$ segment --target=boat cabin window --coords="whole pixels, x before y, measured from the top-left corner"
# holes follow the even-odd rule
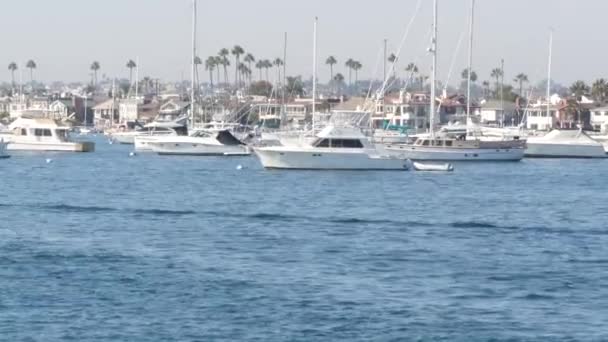
[[[22,128],[21,131],[21,135],[23,136],[27,136],[27,132],[26,129]]]
[[[58,130],[56,130],[57,137],[62,141],[67,141],[68,139],[68,130],[62,129]]]
[[[342,148],[362,148],[364,147],[362,143],[359,139],[321,139],[316,145],[316,147],[321,147]]]
[[[453,142],[451,140],[447,140],[445,141],[444,142],[446,147],[450,147],[453,146]]]
[[[40,136],[51,137],[52,135],[52,133],[50,129],[35,129],[34,134],[35,136],[42,137]]]
[[[429,146],[430,142],[429,140],[423,140],[422,142],[422,146]]]

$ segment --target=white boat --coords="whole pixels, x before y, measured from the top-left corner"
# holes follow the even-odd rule
[[[414,144],[386,145],[386,150],[392,155],[416,161],[520,161],[524,156],[526,142],[522,140],[504,141],[458,140],[453,138],[436,136],[434,139],[430,138],[420,138],[416,140]]]
[[[135,144],[136,137],[155,137],[166,136],[187,135],[187,129],[186,124],[180,121],[164,122],[159,122],[155,121],[140,128],[134,131],[116,132],[110,134],[111,139],[121,144]]]
[[[10,157],[11,156],[6,153],[7,148],[7,144],[2,137],[1,139],[0,137],[0,159],[5,159]]]
[[[321,131],[314,142],[307,146],[274,146],[253,148],[263,167],[273,169],[297,169],[320,170],[408,170],[408,160],[389,156],[370,142],[358,128],[339,128],[332,126],[328,126]]]
[[[412,166],[411,168],[417,171],[436,172],[450,172],[454,171],[454,169],[453,165],[448,163],[442,164],[429,164],[416,162],[412,162]]]
[[[541,137],[532,137],[528,139],[527,144],[526,157],[547,158],[607,158],[606,151],[602,143],[593,139],[581,130],[562,130],[556,129]]]
[[[52,119],[37,119],[19,118],[9,126],[11,134],[3,134],[0,138],[4,138],[9,143],[7,149],[10,150],[33,151],[54,151],[77,152],[93,152],[95,146],[93,142],[81,142],[71,141],[69,137],[69,133],[72,128]]]
[[[201,156],[240,156],[251,155],[248,147],[226,130],[217,132],[213,131],[211,132],[204,130],[198,130],[189,136],[182,136],[160,137],[148,142],[148,146],[152,151],[161,155],[178,155]]]

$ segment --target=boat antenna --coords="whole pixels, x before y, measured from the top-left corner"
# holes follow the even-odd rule
[[[470,16],[469,25],[469,40],[468,59],[467,96],[467,106],[466,113],[467,119],[466,117],[467,123],[467,136],[468,134],[468,122],[470,118],[471,106],[471,85],[472,81],[471,78],[473,58],[473,45],[474,41],[473,38],[474,18],[474,14],[475,0],[471,0]]]
[[[434,139],[434,132],[435,110],[435,92],[437,57],[437,17],[438,11],[437,4],[437,0],[433,0],[433,22],[431,46],[429,50],[432,56],[431,77],[430,100],[430,133],[431,139]]]
[[[550,30],[549,45],[548,70],[547,85],[547,94],[546,92],[547,100],[547,117],[551,117],[551,99],[550,101],[551,93],[551,78],[552,60],[553,38],[553,30],[552,27]]]
[[[316,122],[315,118],[316,114],[316,103],[317,69],[317,31],[318,17],[315,17],[314,21],[313,30],[313,60],[312,91],[312,130],[314,136],[315,130],[315,126]]]

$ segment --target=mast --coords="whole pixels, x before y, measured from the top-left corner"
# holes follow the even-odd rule
[[[505,115],[504,110],[504,59],[501,59],[501,118],[500,127],[503,127],[504,125],[504,119]]]
[[[468,126],[468,122],[470,118],[471,102],[471,78],[473,58],[473,39],[474,17],[474,12],[475,0],[471,0],[469,31],[469,40],[468,63],[468,68],[467,91],[467,106],[466,110],[467,120],[467,128]]]
[[[312,83],[313,81],[312,88],[312,129],[314,134],[315,127],[316,101],[316,97],[317,75],[317,29],[318,17],[315,17],[313,29],[313,37],[314,35],[313,44],[313,70]]]
[[[286,100],[287,80],[286,74],[287,54],[287,32],[285,32],[284,35],[284,41],[283,62],[283,79],[282,96],[282,100],[283,104],[282,106],[283,116],[286,111],[285,109],[286,107]]]
[[[434,132],[435,110],[435,101],[436,91],[435,87],[436,79],[437,53],[437,15],[438,11],[437,4],[437,0],[433,0],[433,17],[432,40],[430,50],[432,57],[431,78],[430,101],[430,131],[431,139],[435,138],[434,137]]]
[[[191,115],[190,122],[192,126],[194,126],[195,114],[195,72],[196,64],[195,66],[196,52],[196,37],[197,15],[197,0],[193,0],[192,25],[192,45],[191,68],[191,92],[190,96],[191,102]]]
[[[550,110],[551,104],[550,100],[551,94],[550,95],[551,89],[551,77],[552,61],[552,57],[553,35],[553,30],[551,29],[550,31],[549,48],[548,71],[547,86],[546,92],[547,100],[547,116],[551,118],[551,112]]]

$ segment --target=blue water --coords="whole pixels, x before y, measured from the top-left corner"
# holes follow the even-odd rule
[[[142,154],[130,158],[128,146],[109,145],[98,139],[97,152],[89,154],[18,154],[0,163],[0,341],[486,341],[491,340],[608,341],[608,194],[606,190],[607,160],[526,160],[520,163],[492,164],[457,164],[454,174],[399,172],[287,172],[262,170],[255,158],[176,158]]]

